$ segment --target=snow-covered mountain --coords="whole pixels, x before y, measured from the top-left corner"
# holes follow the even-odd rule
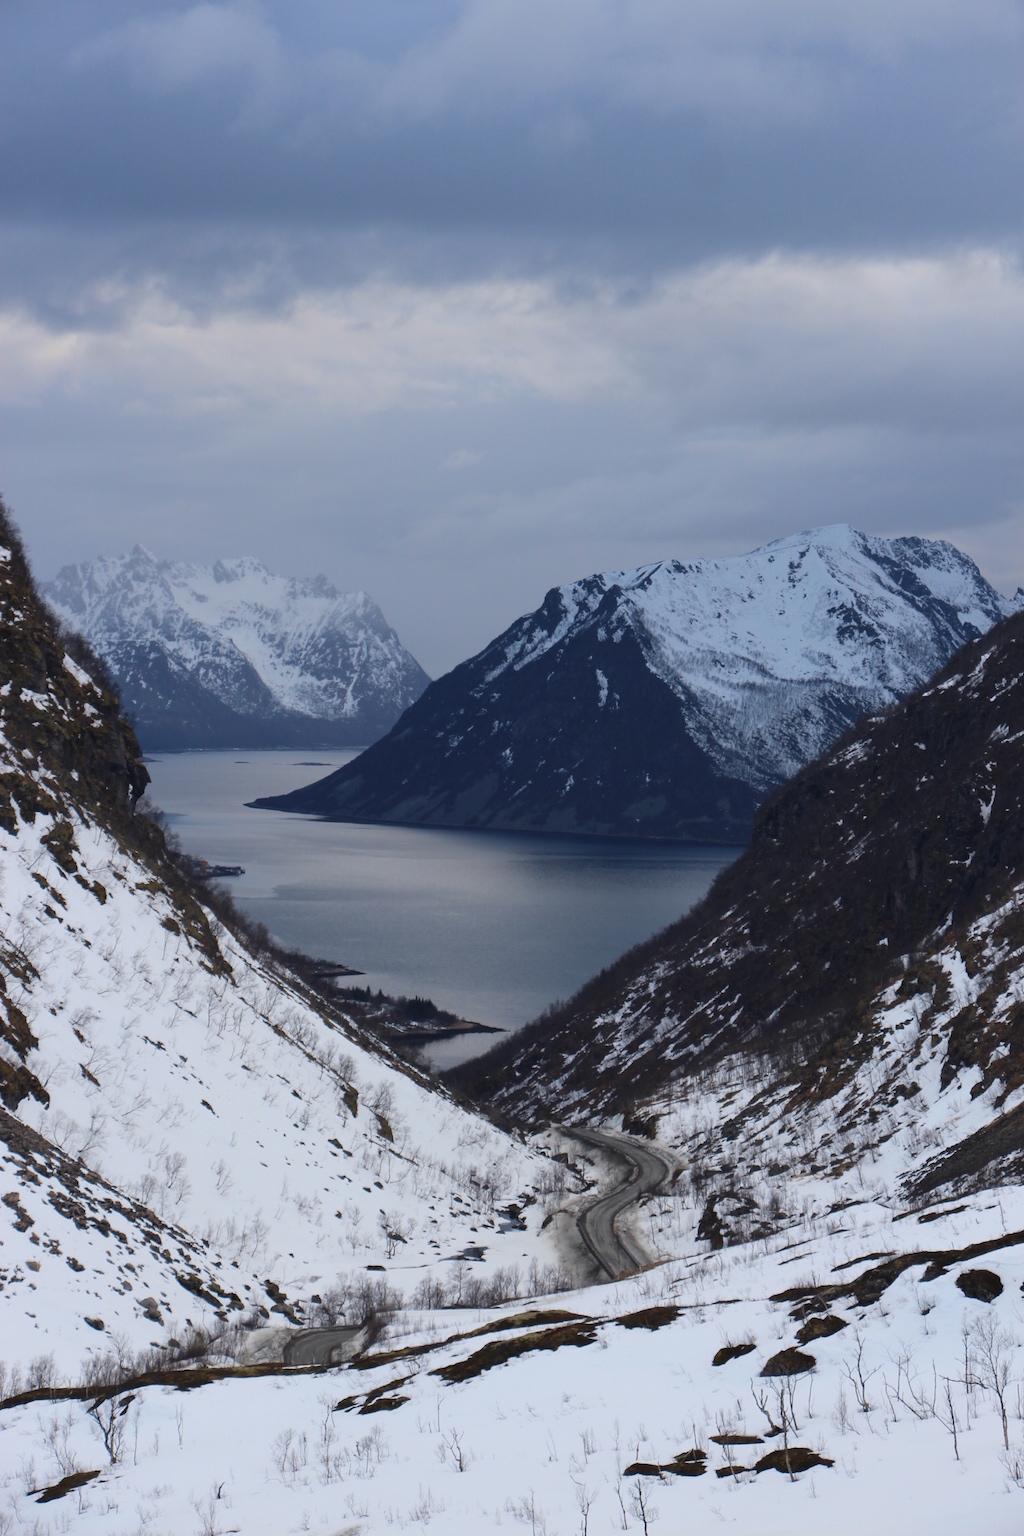
[[[220,560],[210,568],[160,560],[138,545],[129,555],[65,567],[42,591],[63,622],[84,635],[109,666],[147,751],[188,747],[363,746],[381,736],[430,681],[366,593],[341,593],[323,577],[300,580],[273,575],[255,559]]]
[[[780,540],[741,558],[660,563],[633,571],[602,574],[550,591],[540,609],[516,622],[479,654],[430,686],[382,742],[318,784],[264,804],[345,819],[731,841],[746,840],[756,803],[860,718],[918,687],[963,644],[1015,609],[1022,598],[1006,599],[987,583],[971,560],[948,543],[909,538],[885,541],[838,525]]]

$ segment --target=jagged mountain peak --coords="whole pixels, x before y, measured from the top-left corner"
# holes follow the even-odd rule
[[[538,610],[519,619],[485,649],[431,686],[379,744],[328,779],[268,804],[347,819],[745,842],[757,803],[865,713],[892,703],[921,684],[963,644],[1014,610],[967,556],[947,543],[914,538],[885,540],[836,524],[787,537],[740,557],[652,563],[636,570],[599,573],[548,591]]]
[[[758,812],[750,848],[720,878],[699,908],[595,979],[564,1010],[525,1031],[503,1050],[466,1067],[461,1076],[506,1108],[611,1114],[668,1092],[665,1085],[711,1071],[736,1053],[767,1060],[809,1094],[836,1090],[870,1053],[888,988],[905,1001],[920,995],[919,1017],[951,992],[936,976],[963,963],[974,982],[947,1011],[940,1061],[943,1087],[963,1070],[976,1068],[985,1087],[1000,1079],[1003,1096],[1024,1086],[1013,972],[1022,967],[1020,905],[1024,874],[1024,612],[965,646],[928,687],[859,725],[834,751],[796,776]]]
[[[427,685],[426,675],[402,645],[375,602],[364,592],[343,593],[323,575],[307,578],[277,576],[255,557],[221,558],[211,567],[160,559],[138,544],[129,554],[66,567],[43,590],[54,609],[107,659],[147,748],[202,746],[364,745],[382,734]]]

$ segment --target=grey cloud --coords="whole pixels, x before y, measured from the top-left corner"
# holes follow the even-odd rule
[[[4,480],[42,571],[142,540],[164,554],[203,559],[247,549],[286,571],[318,570],[372,591],[432,672],[454,663],[562,579],[669,555],[726,552],[814,523],[844,518],[870,530],[954,535],[1003,587],[1024,579],[1022,522],[1024,367],[1022,13],[1018,0],[385,0],[368,4],[138,0],[38,0],[0,7],[0,411]]]
[[[935,240],[1015,239],[1021,226],[1020,15],[1016,5],[877,6],[805,5],[705,4],[505,3],[355,7],[266,5],[96,6],[85,1],[71,10],[46,4],[6,13],[0,119],[6,150],[0,169],[0,193],[10,214],[57,219],[195,220],[353,230],[382,224],[550,239],[604,239],[664,261],[783,246],[856,247]]]
[[[968,262],[721,265],[622,295],[466,285],[445,292],[373,290],[339,312],[335,297],[294,316],[215,315],[209,324],[142,306],[130,330],[79,336],[68,367],[47,364],[49,340],[26,340],[25,387],[5,407],[7,492],[34,511],[28,536],[43,570],[141,540],[162,553],[208,559],[243,548],[295,574],[315,568],[374,592],[425,666],[437,673],[477,647],[559,580],[661,557],[737,551],[799,527],[844,519],[871,531],[956,536],[1004,589],[1024,580],[1020,414],[1024,393],[1024,278],[1014,265],[981,256]],[[20,342],[13,330],[4,344],[10,361]]]

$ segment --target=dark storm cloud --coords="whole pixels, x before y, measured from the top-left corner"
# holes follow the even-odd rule
[[[162,554],[201,560],[245,550],[296,574],[317,570],[372,591],[431,671],[453,664],[562,579],[669,555],[728,553],[812,524],[844,519],[872,531],[953,536],[1004,589],[1024,578],[1024,283],[1020,255],[1024,213],[1024,10],[1017,0],[402,0],[179,4],[135,0],[0,2],[0,486],[13,498],[41,571],[144,540]]]
[[[1020,10],[1016,4],[871,6],[779,4],[532,3],[429,4],[379,0],[373,5],[97,5],[8,7],[0,77],[0,195],[9,220],[212,223],[289,231],[401,226],[437,235],[512,236],[519,251],[549,241],[601,241],[660,262],[786,247],[857,248],[1017,238],[1023,210]]]

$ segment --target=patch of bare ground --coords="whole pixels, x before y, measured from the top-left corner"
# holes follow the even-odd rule
[[[94,1479],[100,1476],[100,1470],[82,1470],[71,1473],[61,1479],[56,1483],[43,1489],[32,1490],[32,1496],[38,1495],[35,1502],[42,1504],[55,1501],[84,1486]]]
[[[432,1374],[452,1383],[466,1381],[510,1360],[532,1352],[556,1350],[564,1346],[581,1347],[595,1342],[597,1325],[592,1319],[577,1322],[525,1334],[514,1338],[495,1340],[464,1359],[435,1369]]]
[[[706,1471],[706,1452],[699,1449],[692,1449],[678,1453],[672,1461],[662,1464],[642,1462],[635,1462],[625,1468],[623,1476],[656,1476],[661,1477],[665,1474],[686,1477],[702,1476]]]
[[[736,1344],[729,1344],[722,1347],[715,1353],[712,1363],[714,1367],[721,1367],[754,1351],[756,1347],[755,1342],[749,1341]]]
[[[884,1293],[908,1268],[925,1265],[924,1282],[939,1278],[950,1266],[1024,1243],[1024,1231],[1016,1231],[959,1249],[921,1250],[886,1258],[884,1262],[865,1271],[852,1281],[791,1288],[773,1295],[770,1299],[778,1303],[794,1303],[793,1316],[806,1317],[810,1302],[816,1301],[829,1305],[841,1299],[852,1297],[860,1306],[867,1306],[879,1300]],[[852,1260],[842,1267],[854,1266],[864,1260]]]

